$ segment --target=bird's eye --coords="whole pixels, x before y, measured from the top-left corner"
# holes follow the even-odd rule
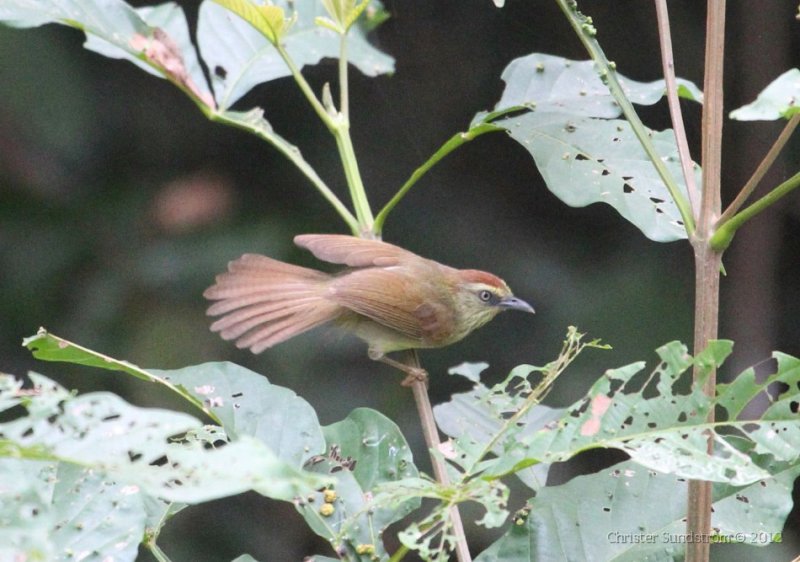
[[[493,295],[489,290],[481,290],[478,294],[479,298],[484,302],[488,302],[492,299]]]

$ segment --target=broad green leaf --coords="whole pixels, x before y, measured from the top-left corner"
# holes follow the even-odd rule
[[[269,42],[276,44],[281,41],[288,26],[283,8],[279,6],[264,4],[257,4],[249,0],[212,0],[237,15],[266,37]]]
[[[598,74],[593,61],[575,61],[541,53],[536,53],[513,60],[505,69],[501,77],[506,84],[502,97],[495,107],[494,112],[522,106],[544,113],[566,113],[574,116],[610,118],[619,117],[622,112]],[[628,98],[635,104],[653,105],[666,95],[665,81],[661,80],[645,83],[630,79],[618,74],[618,78]],[[702,102],[702,93],[697,86],[688,80],[678,79],[678,94],[686,99]]]
[[[172,501],[194,503],[241,493],[251,489],[274,499],[291,500],[326,484],[328,479],[303,472],[278,458],[264,443],[248,436],[241,436],[237,441],[213,448],[196,439],[175,440],[181,434],[201,427],[200,422],[188,415],[164,410],[133,407],[111,393],[99,392],[53,401],[46,385],[39,383],[44,377],[33,377],[39,391],[30,397],[26,406],[29,414],[0,424],[0,455],[65,461],[98,471],[117,482],[137,486],[150,495]]]
[[[113,58],[123,58],[131,61],[155,75],[169,79],[192,97],[195,102],[204,107],[214,108],[214,101],[208,89],[204,75],[189,35],[188,26],[182,9],[173,2],[136,10],[121,0],[65,0],[58,2],[43,0],[5,0],[0,7],[0,22],[17,27],[33,27],[51,23],[64,24],[84,31],[87,37],[86,48]]]
[[[723,387],[715,399],[708,398],[697,384],[684,393],[678,389],[689,385],[691,366],[696,365],[706,374],[711,365],[720,365],[731,349],[731,342],[715,342],[693,359],[682,344],[673,342],[658,349],[662,361],[648,377],[640,375],[644,365],[639,363],[608,371],[593,386],[585,397],[571,406],[560,420],[522,439],[529,462],[553,462],[566,460],[581,451],[596,447],[617,448],[629,454],[633,460],[656,471],[741,486],[769,477],[769,473],[753,455],[767,456],[777,462],[796,463],[800,454],[800,424],[791,404],[799,399],[800,359],[776,353],[778,371],[761,383],[734,387],[741,394],[731,401],[732,386]],[[772,400],[762,419],[743,419],[738,415],[745,404],[766,393],[768,386],[779,381],[789,388]],[[716,423],[706,423],[706,417],[715,408],[718,412]],[[709,436],[715,442],[713,455],[706,453]],[[748,451],[740,445],[742,441],[751,443]],[[491,469],[502,473],[503,463]]]
[[[86,561],[102,562],[112,557],[116,560],[136,560],[139,544],[144,535],[146,515],[144,504],[144,495],[138,487],[116,483],[98,471],[66,463],[59,463],[52,495],[52,509],[56,525],[52,530],[52,540],[61,560],[69,560],[71,555]]]
[[[235,15],[212,0],[206,0],[200,5],[197,39],[199,48],[210,71],[212,84],[218,103],[222,109],[227,109],[257,84],[291,75],[290,71],[273,45],[259,32],[243,19]],[[338,58],[340,51],[340,38],[336,32],[317,26],[314,19],[326,13],[321,0],[297,0],[293,2],[278,0],[273,5],[283,8],[286,14],[294,14],[296,21],[284,35],[282,43],[298,68],[308,65],[314,65],[324,58]],[[348,60],[369,77],[393,72],[394,60],[370,45],[366,38],[366,30],[355,25],[348,35]]]
[[[23,346],[27,347],[37,359],[47,361],[65,362],[114,371],[124,372],[140,379],[165,385],[213,418],[215,414],[199,399],[188,390],[135,365],[129,362],[112,358],[49,333],[44,328],[40,328],[36,335],[23,339]]]
[[[510,414],[518,409],[524,398],[518,395],[495,392],[479,383],[471,391],[454,395],[450,401],[436,406],[434,412],[437,424],[444,433],[457,440],[458,445],[464,455],[468,455],[468,451],[473,450],[478,454],[483,453],[485,444],[490,442],[502,429]],[[525,450],[517,446],[520,437],[538,431],[548,423],[560,418],[565,410],[540,405],[530,409],[509,434],[498,440],[490,452],[495,455],[522,460],[526,457]],[[535,490],[543,487],[546,481],[549,465],[537,463],[528,468],[516,470],[516,474],[526,485]]]
[[[491,122],[506,129],[514,139],[530,152],[549,189],[567,204],[578,207],[600,202],[609,204],[650,238],[657,241],[669,241],[686,238],[686,232],[677,207],[662,180],[627,121],[615,119],[622,113],[591,61],[573,61],[553,56],[537,53],[511,61],[502,76],[506,84],[502,97],[491,113],[481,112],[473,119],[473,124]],[[656,150],[686,197],[686,191],[673,131],[650,132]],[[642,83],[617,75],[625,92],[633,103],[649,105],[658,102],[665,94],[665,81]],[[702,93],[692,82],[679,80],[678,94],[690,100],[702,101]],[[695,165],[695,181],[699,186],[701,176],[699,167]]]
[[[800,112],[800,69],[795,68],[786,72],[769,84],[757,97],[755,101],[731,112],[729,118],[743,121],[758,120],[774,120],[782,118],[787,119]]]
[[[56,549],[51,534],[55,525],[55,517],[50,508],[51,487],[56,473],[54,463],[13,458],[0,458],[0,560],[6,561],[27,560],[47,561],[55,559]]]
[[[175,384],[201,401],[206,409],[213,412],[230,439],[234,441],[243,436],[251,436],[263,441],[280,459],[299,468],[309,457],[325,451],[325,442],[316,414],[311,405],[289,389],[269,383],[265,377],[233,363],[219,362],[199,365],[171,371],[147,370],[157,377]]]
[[[327,475],[336,480],[331,491],[320,491],[306,499],[298,508],[313,530],[356,559],[370,560],[372,554],[385,555],[381,537],[384,530],[392,523],[407,515],[419,505],[419,499],[411,499],[392,505],[372,505],[369,500],[381,484],[419,476],[409,448],[397,425],[378,412],[367,408],[359,408],[350,413],[345,419],[324,428],[327,453],[313,458],[308,462],[308,468],[319,474]],[[326,493],[330,494],[335,493],[334,501],[326,501]]]
[[[635,225],[649,238],[656,241],[670,241],[687,238],[686,232],[677,207],[627,121],[573,116],[565,113],[547,113],[536,110],[528,113],[494,122],[506,129],[532,156],[549,189],[565,203],[576,208],[599,202],[610,204],[624,217]],[[674,178],[683,178],[673,131],[652,132],[652,141]],[[695,166],[695,176],[699,186],[701,176],[699,167]],[[679,185],[685,196],[685,184],[679,179]]]
[[[521,560],[624,561],[671,561],[682,556],[686,540],[686,480],[677,476],[662,474],[627,461],[591,475],[575,477],[568,484],[541,489],[525,510],[515,516],[515,524],[501,538],[478,557],[475,562],[517,562]],[[792,483],[800,471],[800,466],[778,472],[775,477],[756,482],[744,488],[736,488],[720,484],[714,485],[712,523],[714,534],[709,540],[721,542],[749,542],[760,546],[768,543],[768,537],[780,540],[780,532],[792,505],[791,494]],[[655,509],[642,509],[642,505],[659,507]]]
[[[281,459],[299,468],[308,457],[325,450],[324,439],[314,410],[307,402],[288,389],[270,384],[264,376],[230,363],[211,363],[170,371],[143,369],[129,362],[117,360],[86,348],[40,329],[37,335],[25,339],[23,344],[31,350],[37,359],[67,362],[130,374],[138,378],[163,385],[180,395],[224,427],[227,436],[234,441],[246,435],[260,439]]]

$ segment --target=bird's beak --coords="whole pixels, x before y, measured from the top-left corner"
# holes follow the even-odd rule
[[[498,306],[508,309],[518,310],[531,313],[535,313],[534,309],[531,305],[524,301],[520,299],[513,296],[508,297],[504,298],[498,303]]]

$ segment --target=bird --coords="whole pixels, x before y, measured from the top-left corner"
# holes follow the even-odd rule
[[[319,260],[346,267],[341,271],[332,274],[280,261],[266,256],[248,253],[229,263],[227,271],[217,276],[214,285],[205,290],[204,297],[213,301],[206,313],[217,318],[210,326],[226,340],[234,340],[237,348],[248,348],[255,354],[322,325],[332,324],[352,333],[368,344],[368,358],[391,365],[408,374],[406,385],[415,378],[428,378],[424,370],[390,358],[387,354],[401,351],[443,347],[455,343],[491,320],[502,310],[516,310],[533,313],[533,307],[525,301],[515,297],[506,282],[491,273],[472,269],[455,269],[383,241],[340,234],[302,234],[293,238],[296,245],[309,251]]]

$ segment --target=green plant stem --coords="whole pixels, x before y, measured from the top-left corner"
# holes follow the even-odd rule
[[[486,133],[504,131],[506,130],[491,123],[484,122],[470,128],[467,132],[458,132],[449,139],[423,164],[415,170],[409,178],[392,198],[380,211],[375,219],[374,226],[375,233],[380,235],[388,215],[418,181],[437,163],[457,148],[479,136]]]
[[[258,136],[269,143],[287,158],[310,180],[312,184],[331,205],[343,219],[353,233],[357,235],[360,231],[358,220],[325,183],[319,176],[314,169],[303,157],[300,151],[293,145],[285,141],[273,132],[265,123],[263,119],[253,121],[241,119],[234,119],[234,115],[228,112],[214,112],[208,114],[210,120],[245,130]]]
[[[399,562],[407,555],[410,550],[407,546],[401,544],[400,546],[391,557],[388,562]]]
[[[351,197],[360,229],[359,235],[371,237],[375,235],[374,220],[357,163],[354,150],[349,132],[349,123],[343,118],[340,125],[334,130],[334,134],[349,188]]]
[[[666,0],[655,0],[658,23],[659,39],[661,46],[662,65],[666,84],[666,93],[675,137],[692,214],[696,221],[699,208],[699,196],[694,173],[694,166],[689,149],[677,88],[668,11]]]
[[[720,268],[721,264],[721,253],[714,250],[710,242],[716,219],[720,214],[722,126],[723,122],[723,75],[725,19],[725,0],[709,0],[707,6],[704,85],[705,100],[702,119],[702,160],[703,188],[696,236],[691,238],[695,254],[695,308],[694,353],[698,353],[707,347],[708,343],[718,337]],[[686,531],[688,537],[709,537],[711,533],[712,487],[711,481],[690,480],[688,488]],[[710,543],[705,540],[687,542],[686,553],[686,562],[704,562],[709,559]],[[711,368],[706,376],[697,363],[693,370],[694,384],[703,384],[703,392],[713,399],[716,389],[716,369]],[[714,423],[714,409],[709,412],[707,422]],[[713,449],[713,439],[709,438],[708,445],[709,455]]]
[[[788,122],[766,155],[742,189],[734,200],[725,210],[717,222],[718,225],[723,225],[734,216],[753,192],[771,167],[795,130],[800,121],[800,114],[795,114]]]
[[[800,171],[793,176],[782,183],[754,203],[739,212],[720,226],[713,235],[710,240],[710,245],[715,251],[722,252],[729,246],[737,230],[746,222],[757,215],[800,186]]]
[[[580,13],[574,0],[557,0],[557,3],[565,15],[596,65],[598,73],[604,82],[630,124],[633,131],[671,195],[681,215],[688,237],[692,239],[695,229],[695,221],[688,202],[681,191],[675,179],[669,171],[656,150],[650,138],[648,129],[644,126],[616,77],[616,67],[608,61],[595,37],[596,31],[590,19]]]
[[[340,92],[340,111],[349,124],[349,86],[348,71],[347,48],[347,38],[346,34],[342,34],[340,40],[340,51],[338,64]]]
[[[314,110],[326,126],[332,132],[336,129],[336,124],[334,120],[314,93],[311,87],[305,79],[288,53],[280,43],[276,43],[275,46],[279,54],[303,93]]]
[[[327,111],[282,45],[277,43],[276,47],[281,57],[314,110],[335,138],[347,181],[356,215],[358,226],[355,230],[355,234],[372,236],[374,219],[367,198],[358,167],[349,131],[349,120],[343,112],[333,115]],[[344,99],[347,95],[347,62],[340,59],[339,71],[342,90],[341,94]],[[346,57],[345,37],[342,37],[342,52]],[[342,104],[349,108],[349,103]]]
[[[147,543],[147,547],[150,551],[154,558],[159,562],[171,562],[170,558],[160,549],[157,544],[153,541]]]

